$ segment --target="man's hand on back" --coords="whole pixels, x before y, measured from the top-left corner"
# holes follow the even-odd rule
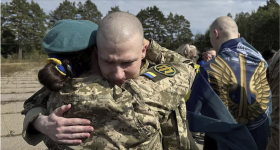
[[[206,52],[203,52],[202,55],[203,60],[206,62],[207,62],[213,58],[212,55]]]
[[[55,142],[65,144],[69,144],[74,145],[82,143],[82,138],[87,138],[91,135],[89,133],[93,131],[94,130],[92,126],[90,126],[90,121],[86,119],[74,118],[65,118],[63,117],[63,113],[67,111],[71,108],[71,107],[70,103],[69,105],[64,105],[58,108],[52,113],[48,116],[39,115],[33,123],[34,128],[42,133],[46,135],[52,140]]]

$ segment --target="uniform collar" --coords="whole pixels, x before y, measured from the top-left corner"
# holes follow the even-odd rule
[[[145,60],[142,60],[144,64],[141,68],[140,71],[140,75],[144,73],[148,70],[149,64],[148,60],[147,59],[143,59]]]

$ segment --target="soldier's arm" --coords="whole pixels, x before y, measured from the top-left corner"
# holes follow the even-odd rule
[[[280,51],[278,51],[274,56],[272,61],[268,68],[269,74],[269,84],[271,89],[272,95],[272,113],[270,114],[272,121],[272,123],[270,127],[271,137],[267,146],[266,150],[273,150],[279,148],[279,71],[280,73],[279,67]]]
[[[25,141],[29,144],[32,145],[36,145],[42,141],[44,138],[46,136],[36,130],[31,124],[39,115],[45,115],[46,113],[46,103],[48,99],[50,93],[51,92],[44,87],[37,92],[35,94],[25,101],[24,105],[24,109],[21,113],[25,116],[23,124],[22,136]]]
[[[162,134],[162,144],[164,148],[164,149],[177,150],[177,149],[184,150],[199,150],[194,140],[190,131],[189,130],[188,123],[185,117],[183,117],[187,115],[186,114],[186,111],[181,111],[186,107],[184,106],[182,107],[180,106],[168,116],[168,120],[164,123],[161,124]],[[182,103],[184,103],[184,101],[182,98]],[[181,113],[185,113],[185,114],[183,114]],[[181,104],[184,105],[186,104]]]
[[[46,100],[47,100],[50,93],[50,92],[46,87],[42,87],[42,88],[29,98],[25,101],[23,106],[24,108],[21,113],[22,115],[26,115],[28,111],[32,109],[33,108],[38,107],[42,107],[46,108]]]
[[[149,41],[150,42],[146,41],[146,45],[148,45],[148,47],[146,51],[146,59],[157,64],[164,63],[187,63],[192,61],[188,59],[187,59],[176,52],[160,46],[158,43],[153,40],[149,40]]]
[[[41,107],[36,107],[31,109],[30,109],[27,113],[24,119],[23,125],[22,136],[25,141],[29,144],[34,146],[40,143],[45,137],[45,135],[38,131],[32,126],[32,122],[40,115],[45,115],[45,109]]]

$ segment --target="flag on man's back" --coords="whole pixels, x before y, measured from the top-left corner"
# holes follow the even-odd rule
[[[200,69],[200,71],[193,85],[191,94],[187,104],[188,110],[194,119],[200,118],[205,120],[206,119],[196,115],[200,113],[204,116],[224,122],[230,125],[236,124],[236,122],[245,125],[251,134],[259,150],[264,150],[266,146],[269,136],[268,115],[271,96],[270,88],[269,88],[266,77],[266,72],[267,64],[264,60],[259,52],[242,38],[236,38],[228,41],[222,44],[217,57],[204,64]],[[242,127],[238,125],[240,128],[236,131],[233,132],[231,125],[229,131],[236,134],[236,141],[240,135],[246,138],[247,134],[238,135],[239,131]],[[220,131],[213,126],[210,130]],[[233,142],[237,142],[232,138]],[[240,145],[244,142],[240,141]]]
[[[204,79],[200,72],[196,76],[195,82],[199,82],[201,84],[193,84],[192,91],[191,95],[187,103],[188,111],[188,115],[189,127],[192,132],[205,132],[209,136],[217,140],[219,150],[257,150],[256,145],[246,126],[241,124],[237,124],[233,117],[231,115],[228,110],[210,86],[208,82]],[[198,114],[201,113],[202,115]]]

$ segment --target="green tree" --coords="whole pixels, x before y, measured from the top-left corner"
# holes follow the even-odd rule
[[[202,52],[212,47],[210,40],[210,31],[211,30],[207,29],[204,34],[200,33],[201,32],[196,33],[196,35],[194,37],[194,42],[193,42],[194,44],[200,52]]]
[[[227,16],[232,18],[232,17],[231,13],[228,13]]]
[[[212,45],[210,39],[210,26],[205,32],[204,36],[205,34],[204,39],[204,46],[205,50],[206,50],[212,47]]]
[[[110,9],[107,14],[109,14],[113,12],[117,12],[121,11],[119,8],[119,6],[114,6],[116,7],[111,7],[111,11]]]
[[[78,4],[78,12],[80,15],[82,20],[90,20],[96,23],[97,24],[99,24],[101,20],[102,16],[102,13],[98,10],[96,5],[90,0],[87,0],[84,4],[84,6],[80,1]]]
[[[251,24],[250,17],[251,17],[249,13],[247,11],[246,13],[242,12],[237,14],[236,13],[235,19],[234,19],[237,24],[239,33],[240,33],[241,37],[244,37],[250,44],[251,42]]]
[[[268,49],[273,49],[278,50],[279,48],[279,4],[274,0],[269,0],[266,5],[262,6],[259,7],[257,11],[252,10],[251,14],[247,12],[245,13],[243,12],[236,14],[235,20],[238,26],[239,34],[240,32],[241,37],[243,37],[252,45],[258,50],[262,52]]]
[[[75,2],[70,2],[69,0],[65,0],[53,11],[51,11],[49,15],[50,15],[50,19],[51,25],[55,24],[56,22],[60,20],[67,19],[77,20],[78,18],[77,14],[78,12],[76,7],[75,6]]]
[[[17,48],[16,52],[18,53],[18,58],[22,60],[23,53],[27,53],[33,50],[41,50],[41,44],[42,38],[45,34],[46,28],[46,19],[47,17],[43,11],[38,4],[33,1],[30,3],[25,0],[13,0],[9,3],[1,4],[2,8],[1,9],[2,12],[1,17],[2,22],[1,23],[2,31],[1,29],[2,36],[1,34],[2,39],[5,43],[1,44],[1,48],[4,52],[8,54],[15,52],[14,48]],[[12,47],[8,49],[5,51],[5,47],[8,45]]]
[[[30,25],[31,20],[29,16],[29,3],[25,0],[14,0],[6,7],[8,14],[7,20],[5,23],[5,27],[11,31],[14,36],[15,34],[15,40],[18,44],[18,58],[22,60],[22,56],[23,48],[28,42],[27,38],[30,32],[29,23]]]
[[[176,23],[176,21],[175,21],[173,13],[170,12],[166,19],[165,25],[165,29],[167,34],[165,37],[165,42],[166,46],[164,47],[168,47],[166,48],[174,50],[179,46],[175,44],[174,43],[176,39],[175,33],[176,31],[176,27],[174,26]]]
[[[173,45],[177,48],[182,44],[187,43],[192,43],[192,39],[193,35],[190,29],[190,22],[188,20],[187,21],[183,15],[181,15],[175,14],[174,18],[175,24],[173,24],[175,31],[174,29],[175,36],[176,38],[174,42],[177,45]]]
[[[8,5],[10,5],[6,2],[7,3],[1,3],[1,27],[2,27],[6,26],[4,25],[8,19],[9,15],[8,10]]]
[[[15,40],[15,36],[12,31],[5,27],[3,28],[1,28],[1,55],[5,57],[6,58],[8,57],[6,56],[13,54],[13,53],[17,53],[18,49],[18,45]]]
[[[29,13],[30,20],[31,22],[29,25],[29,29],[28,40],[30,44],[29,45],[29,49],[36,50],[42,50],[42,45],[41,43],[43,38],[46,33],[47,29],[47,21],[48,17],[38,3],[36,3],[32,0],[29,7],[30,8]]]
[[[163,14],[159,9],[158,7],[154,6],[152,7],[148,7],[145,9],[141,9],[139,13],[136,15],[141,22],[143,26],[144,31],[144,35],[146,39],[150,39],[151,38],[153,39],[164,46],[165,33],[165,18]]]
[[[18,45],[15,40],[15,32],[12,31],[9,27],[8,21],[9,19],[9,15],[8,10],[9,6],[8,2],[4,3],[1,3],[1,55],[5,57],[5,58],[13,53],[17,53],[18,51]]]
[[[200,52],[204,51],[202,50],[205,49],[205,43],[204,45],[205,41],[205,35],[199,32],[195,34],[194,39],[194,44]]]
[[[279,10],[280,8],[278,3],[274,0],[269,0],[265,6],[260,6],[257,11],[253,11],[250,18],[251,28],[251,33],[250,33],[252,36],[251,40],[254,47],[256,47],[260,52],[264,51],[268,49],[274,49],[279,50]]]
[[[190,29],[190,22],[187,20],[186,20],[184,16],[176,14],[174,15],[170,12],[171,13],[167,16],[165,25],[166,33],[166,47],[170,49],[176,50],[181,44],[190,43],[188,44],[192,43],[192,39],[191,39],[193,35]]]

